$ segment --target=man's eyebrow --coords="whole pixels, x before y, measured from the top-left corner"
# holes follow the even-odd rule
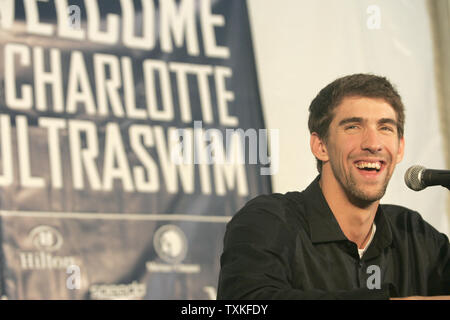
[[[391,118],[383,118],[378,121],[379,124],[391,124],[395,126],[399,125],[398,124],[397,121]]]
[[[342,126],[351,123],[361,123],[364,121],[363,118],[359,117],[349,117],[351,118],[346,118],[341,120],[338,125],[338,126]],[[391,124],[395,126],[399,125],[398,124],[397,121],[391,118],[382,118],[377,122],[380,124]]]
[[[338,126],[342,126],[347,124],[350,123],[362,123],[363,121],[364,120],[360,117],[350,117],[352,118],[347,118],[343,119],[339,122]]]

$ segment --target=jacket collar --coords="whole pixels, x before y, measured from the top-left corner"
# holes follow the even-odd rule
[[[314,181],[304,190],[304,196],[306,208],[306,214],[309,224],[311,241],[315,243],[348,240],[340,228],[338,223],[327,203],[319,184],[320,176],[319,174]]]
[[[348,240],[342,231],[323,194],[319,184],[320,176],[319,174],[314,181],[304,190],[305,211],[309,225],[311,241],[315,243],[331,242]],[[375,218],[375,223],[377,227],[374,239],[363,257],[366,259],[375,254],[392,243],[392,232],[381,205],[379,204]]]

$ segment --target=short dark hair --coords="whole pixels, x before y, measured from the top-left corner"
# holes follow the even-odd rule
[[[308,125],[310,133],[315,132],[322,139],[327,140],[329,131],[329,126],[334,117],[333,111],[342,101],[345,97],[357,96],[383,99],[392,106],[397,115],[397,129],[399,138],[403,137],[405,116],[404,111],[404,106],[400,96],[394,87],[385,77],[369,74],[353,74],[336,79],[321,90],[317,96],[313,99],[309,108],[309,116]],[[321,172],[323,162],[317,159],[317,170]]]

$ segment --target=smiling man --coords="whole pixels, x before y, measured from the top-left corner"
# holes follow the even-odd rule
[[[450,246],[448,238],[423,220],[419,213],[400,206],[380,204],[396,165],[402,160],[404,152],[404,109],[400,96],[386,78],[367,74],[356,74],[337,79],[321,90],[310,106],[309,128],[311,133],[310,143],[312,152],[316,158],[319,175],[304,191],[260,196],[248,202],[233,218],[227,226],[221,263],[218,292],[218,299],[386,299],[396,297],[414,297],[433,296],[441,298],[450,293]]]

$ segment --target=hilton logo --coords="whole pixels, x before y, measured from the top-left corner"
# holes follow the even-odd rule
[[[29,234],[29,238],[31,242],[32,242],[36,249],[40,250],[49,251],[54,251],[59,250],[63,243],[63,239],[61,233],[53,227],[44,225],[34,228]]]
[[[28,241],[30,243],[35,247],[36,251],[23,251],[19,252],[20,264],[23,270],[38,270],[65,269],[70,265],[75,264],[75,258],[71,256],[58,256],[51,253],[60,249],[63,244],[63,238],[60,232],[56,229],[50,226],[44,225],[40,226],[36,227],[29,232]]]

